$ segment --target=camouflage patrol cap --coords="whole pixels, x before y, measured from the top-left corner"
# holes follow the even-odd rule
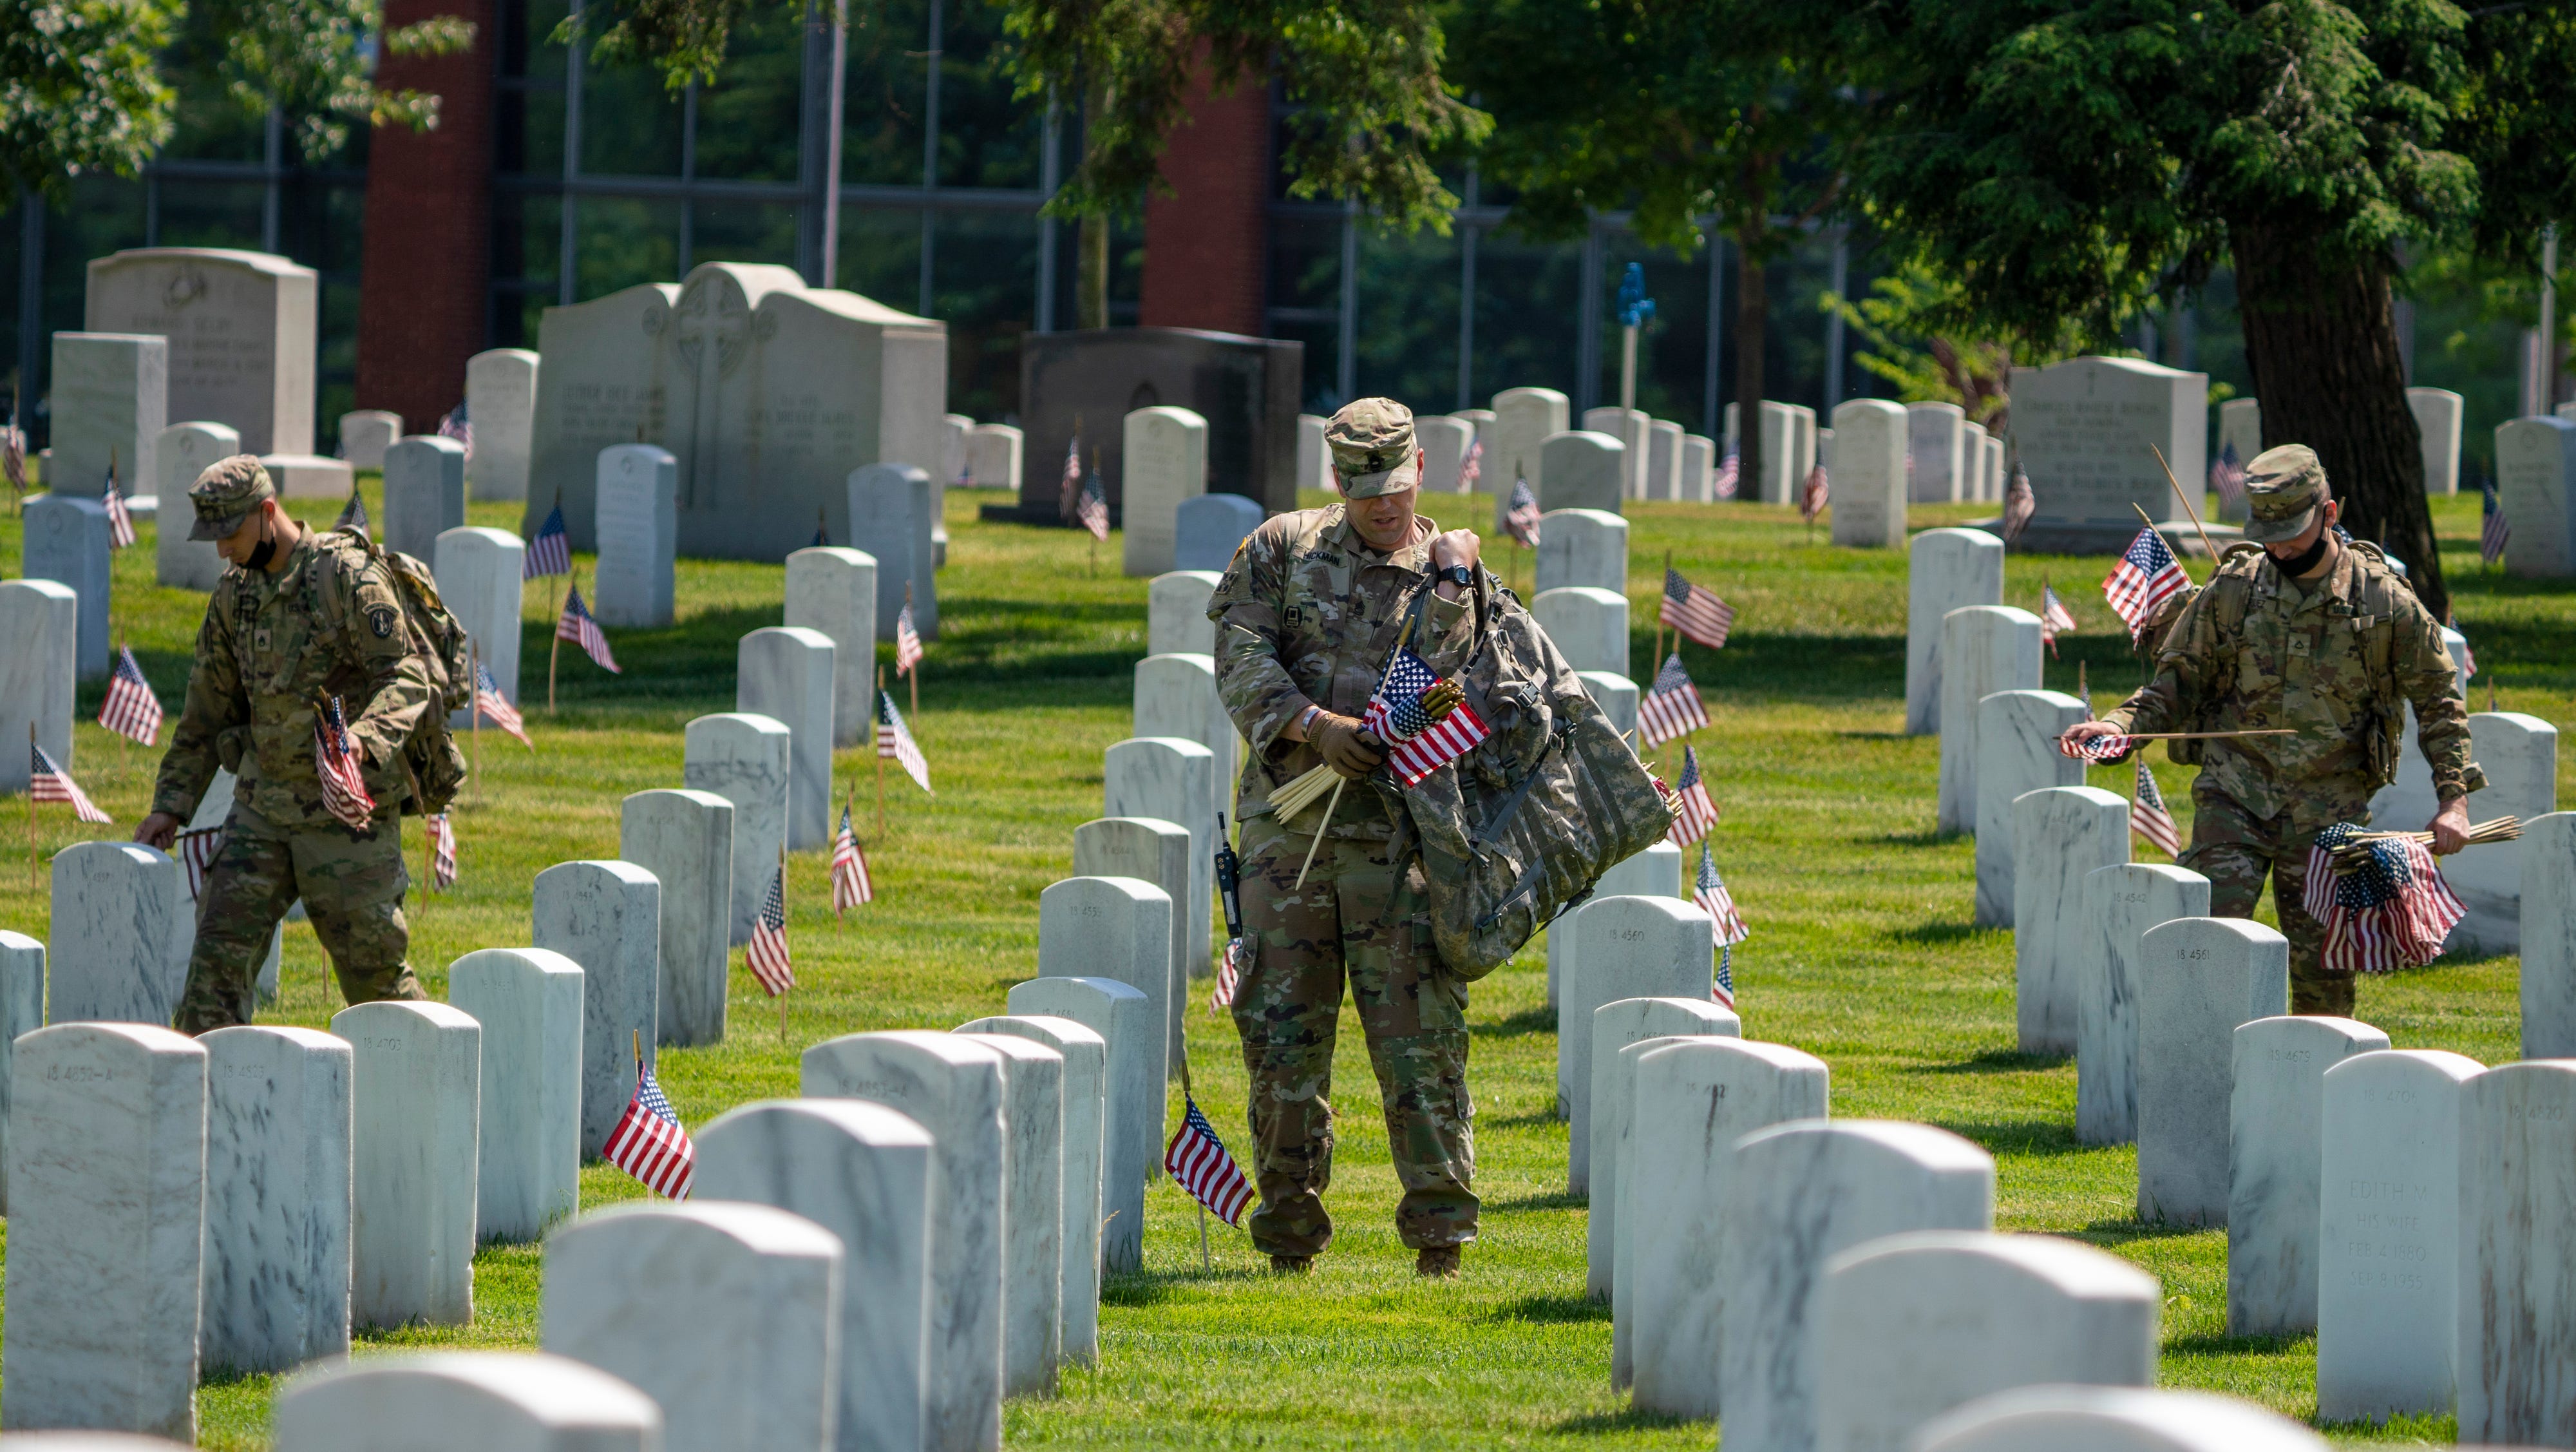
[[[1345,497],[1354,499],[1393,494],[1419,485],[1419,474],[1413,417],[1408,407],[1385,397],[1359,399],[1341,408],[1327,421],[1325,436],[1335,474]]]
[[[2327,477],[2314,451],[2309,446],[2293,444],[2267,449],[2249,463],[2245,482],[2249,517],[2244,527],[2244,538],[2258,543],[2274,543],[2294,539],[2308,528],[2327,493]]]
[[[224,458],[205,468],[188,492],[197,517],[188,538],[201,541],[219,540],[233,533],[260,503],[277,496],[273,482],[257,456],[245,453]]]

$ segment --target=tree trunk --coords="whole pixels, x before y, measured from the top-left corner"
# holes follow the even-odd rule
[[[2352,534],[2378,543],[2406,565],[2411,585],[2437,619],[2448,619],[2450,608],[2425,494],[2419,430],[2406,400],[2387,261],[2374,259],[2341,266],[2321,266],[2319,240],[2299,229],[2238,225],[2230,232],[2247,358],[2261,412],[2264,446],[2303,443],[2316,450]]]
[[[1761,423],[1767,319],[1766,269],[1756,246],[1738,238],[1739,262],[1734,321],[1736,340],[1737,376],[1736,396],[1738,455],[1738,497],[1759,500],[1764,466]]]
[[[1085,215],[1079,221],[1075,278],[1076,325],[1082,329],[1108,328],[1108,274],[1110,218],[1102,215]]]

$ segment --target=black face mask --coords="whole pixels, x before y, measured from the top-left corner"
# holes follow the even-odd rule
[[[2332,530],[2321,530],[2316,539],[2303,553],[2286,561],[2276,554],[2272,556],[2273,562],[2287,577],[2300,577],[2313,570],[2324,556],[2331,541]]]
[[[264,524],[264,531],[262,539],[249,555],[245,567],[250,571],[256,573],[264,570],[275,555],[276,549],[273,526]]]

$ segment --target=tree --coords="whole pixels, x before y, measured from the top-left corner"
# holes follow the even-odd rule
[[[1458,82],[1494,113],[1496,133],[1481,157],[1485,172],[1518,190],[1512,223],[1539,237],[1581,235],[1593,213],[1633,207],[1632,231],[1647,244],[1688,252],[1705,242],[1698,219],[1711,213],[1740,256],[1733,315],[1740,471],[1750,479],[1763,467],[1758,407],[1763,397],[1768,265],[1837,205],[1843,184],[1829,163],[1833,144],[1859,116],[1859,105],[1844,86],[1833,27],[1806,35],[1777,25],[1759,5],[1720,0],[1462,0],[1456,30],[1477,37],[1453,66]]]
[[[1942,401],[1961,405],[1967,419],[2000,435],[2010,426],[2010,369],[2047,365],[2078,352],[2079,341],[2071,336],[2036,342],[1961,327],[1960,284],[1934,273],[1920,262],[1911,262],[1873,281],[1869,294],[1857,299],[1828,295],[1825,306],[1839,312],[1864,346],[1853,361],[1892,386],[1899,402]]]
[[[2445,0],[2278,0],[2232,5],[2164,0],[1902,0],[1857,10],[1823,0],[1783,0],[1788,23],[1838,29],[1869,97],[1869,122],[1840,153],[1871,218],[1962,287],[1956,311],[2039,336],[2072,326],[2100,340],[2161,291],[2197,285],[2221,261],[2233,266],[2266,443],[2304,442],[2318,449],[2356,533],[2381,541],[2408,564],[2417,591],[2438,616],[2449,606],[2424,494],[2418,433],[2407,406],[2392,307],[2396,244],[2478,237],[2494,249],[2526,246],[2532,221],[2563,209],[2571,187],[2562,161],[2576,132],[2564,78],[2570,51],[2563,5],[2468,17]]]
[[[435,129],[441,100],[436,94],[380,88],[372,80],[374,47],[396,56],[456,54],[470,48],[476,27],[456,16],[439,16],[388,31],[382,29],[382,0],[195,0],[190,19],[200,34],[220,42],[217,72],[230,94],[249,112],[262,116],[274,108],[290,121],[302,154],[312,159],[336,152],[344,144],[351,124]]]
[[[0,169],[16,187],[59,196],[72,178],[93,173],[135,174],[169,134],[172,93],[156,73],[156,56],[168,43],[181,10],[179,0],[37,0],[16,22],[0,27]]]

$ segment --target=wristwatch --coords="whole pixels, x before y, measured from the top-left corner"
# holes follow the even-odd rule
[[[1452,565],[1437,572],[1437,579],[1463,587],[1471,587],[1475,578],[1473,572],[1469,567],[1462,565]]]

